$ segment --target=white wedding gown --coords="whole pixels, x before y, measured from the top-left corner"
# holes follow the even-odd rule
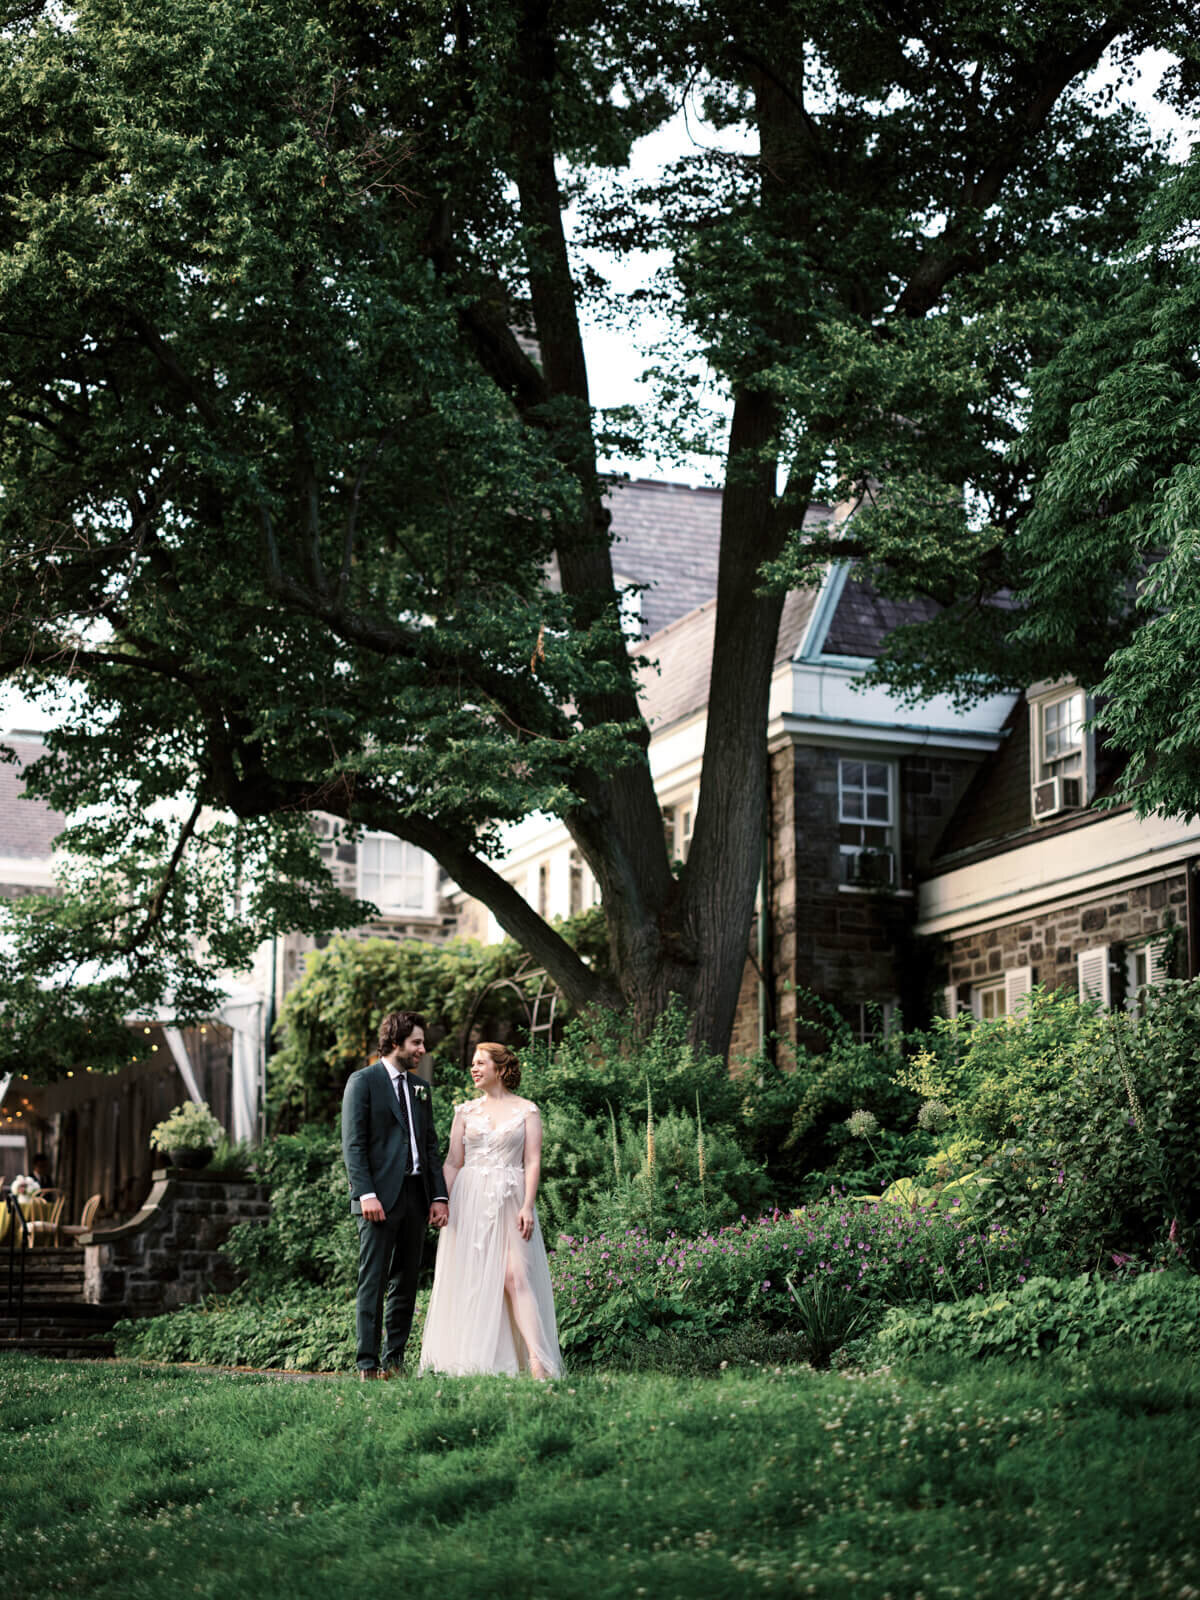
[[[439,1236],[434,1281],[422,1338],[419,1368],[451,1374],[483,1373],[516,1374],[530,1369],[532,1357],[547,1378],[561,1375],[561,1362],[548,1261],[536,1213],[531,1239],[523,1240],[516,1224],[525,1193],[524,1153],[526,1119],[539,1116],[530,1103],[493,1129],[483,1099],[459,1107],[464,1163],[453,1183],[449,1204],[449,1222]]]

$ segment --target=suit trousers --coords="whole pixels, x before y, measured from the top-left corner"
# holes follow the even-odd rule
[[[430,1208],[423,1177],[410,1174],[405,1179],[400,1198],[381,1224],[357,1215],[360,1249],[356,1304],[356,1363],[360,1370],[401,1365],[413,1319],[419,1273]]]

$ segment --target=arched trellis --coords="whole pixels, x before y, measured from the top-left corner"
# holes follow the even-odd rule
[[[473,1053],[472,1036],[476,1019],[488,994],[504,988],[512,989],[520,1001],[526,1017],[526,1027],[531,1044],[540,1038],[550,1044],[560,991],[543,968],[527,965],[511,975],[495,979],[480,989],[471,1001],[463,1027],[463,1067],[468,1068]]]

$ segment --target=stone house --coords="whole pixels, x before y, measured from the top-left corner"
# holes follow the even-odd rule
[[[1061,680],[1034,685],[1012,706],[999,747],[981,764],[934,853],[920,885],[916,930],[932,947],[946,1012],[988,1017],[1013,1013],[1032,984],[1072,990],[1111,1006],[1136,1006],[1140,989],[1165,977],[1193,977],[1200,971],[1200,823],[1152,817],[1142,821],[1112,798],[1121,763],[1088,728],[1096,707],[1076,683]]]

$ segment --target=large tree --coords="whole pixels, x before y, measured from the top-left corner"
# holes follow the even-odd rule
[[[1188,8],[1174,1],[902,4],[869,0],[703,8],[670,0],[510,0],[295,6],[287,0],[84,0],[67,16],[27,4],[7,29],[0,85],[0,471],[0,667],[29,689],[69,695],[35,787],[78,816],[67,892],[17,915],[18,959],[3,982],[9,1056],[65,1062],[88,1025],[93,1056],[120,1052],[119,1016],[132,1009],[204,1010],[219,966],[238,965],[266,932],[356,920],[324,881],[304,819],[318,809],[426,848],[539,959],[576,1004],[609,999],[646,1022],[679,993],[704,1044],[727,1044],[751,920],[764,814],[767,698],[783,592],[835,557],[859,557],[899,587],[949,598],[994,583],[1036,474],[1010,450],[1026,415],[1026,379],[1097,307],[1097,270],[1127,243],[1162,167],[1136,118],[1088,75],[1106,53],[1119,75],[1147,45],[1187,48]],[[658,246],[671,262],[655,290],[729,395],[716,630],[700,803],[687,867],[668,861],[611,563],[603,471],[617,423],[590,406],[580,305],[607,285],[572,255],[563,214],[575,199],[589,241],[614,254]],[[601,885],[617,988],[609,988],[489,865],[499,824],[537,807],[560,815]],[[624,174],[631,147],[688,93],[714,126],[744,133],[748,154],[699,148],[649,187]],[[859,499],[850,530],[804,529],[814,495]],[[683,431],[695,412],[670,362],[656,415]]]
[[[1123,759],[1113,798],[1144,816],[1156,811],[1190,820],[1200,813],[1200,383],[1200,149],[1153,195],[1138,236],[1121,258],[1096,270],[1097,315],[1081,325],[1031,381],[1029,422],[1019,442],[1021,458],[1034,472],[1033,500],[1005,548],[993,586],[965,595],[934,619],[895,633],[876,676],[917,698],[949,689],[963,699],[1048,678],[1072,676],[1095,694],[1097,731]],[[1200,106],[1200,57],[1178,83],[1183,103]]]

